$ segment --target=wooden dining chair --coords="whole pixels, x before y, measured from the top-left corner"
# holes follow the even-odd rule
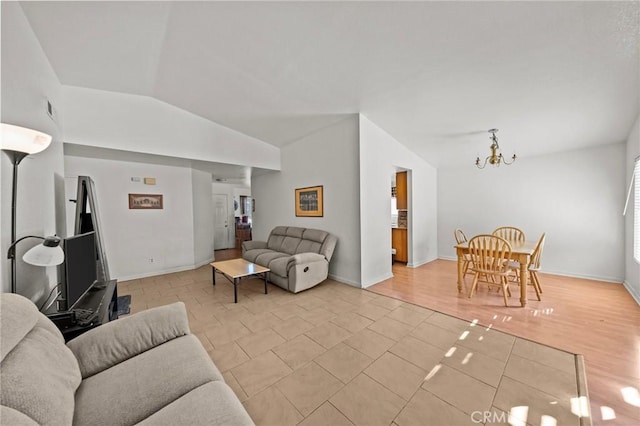
[[[510,242],[525,242],[525,236],[524,232],[520,229],[515,227],[507,226],[497,228],[493,231],[492,235],[498,236]]]
[[[454,235],[457,245],[462,244],[468,242],[467,238],[463,231],[459,228],[454,230]],[[468,254],[464,254],[463,261],[463,274],[471,273],[469,268],[470,262],[470,255]]]
[[[484,234],[473,237],[469,242],[469,252],[471,259],[471,269],[474,273],[474,279],[468,295],[470,299],[476,290],[481,274],[486,279],[482,280],[490,287],[494,286],[502,289],[505,306],[508,306],[507,296],[511,296],[508,278],[515,273],[510,264],[511,246],[508,241],[498,236]],[[497,279],[497,281],[490,280],[490,278]]]
[[[541,268],[541,259],[545,241],[546,237],[546,233],[543,233],[535,248],[533,253],[529,264],[528,269],[531,285],[533,285],[537,295],[538,300],[541,300],[540,295],[543,292],[540,284],[540,280],[538,274]]]
[[[532,253],[530,261],[527,269],[529,276],[528,285],[533,285],[538,301],[541,300],[542,289],[540,285],[540,281],[537,273],[540,271],[541,259],[543,249],[546,237],[546,233],[543,233]],[[517,280],[520,281],[520,276],[519,272],[520,264],[514,261],[510,261],[510,267],[516,270]]]
[[[459,228],[456,228],[454,232],[454,236],[457,243],[457,244],[461,244],[467,242],[468,240],[466,236],[463,231]]]

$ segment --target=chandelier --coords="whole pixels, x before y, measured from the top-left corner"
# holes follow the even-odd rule
[[[487,131],[493,135],[489,138],[492,142],[491,146],[490,144],[491,155],[485,158],[483,164],[478,156],[475,163],[475,164],[479,169],[483,169],[488,163],[494,166],[498,167],[502,163],[509,165],[513,163],[517,158],[515,154],[512,157],[511,161],[508,163],[504,156],[499,151],[500,147],[499,147],[497,138],[495,134],[498,132],[498,129],[491,129]]]

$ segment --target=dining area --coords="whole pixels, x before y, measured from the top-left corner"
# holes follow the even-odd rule
[[[523,230],[513,226],[503,226],[495,229],[489,234],[481,234],[468,238],[462,229],[458,228],[454,231],[456,253],[457,257],[457,287],[459,293],[467,292],[467,296],[471,299],[478,290],[479,285],[487,286],[489,290],[496,288],[498,293],[502,293],[503,300],[506,307],[512,306],[508,300],[512,296],[511,285],[517,286],[519,290],[521,307],[526,307],[528,289],[532,287],[538,301],[542,300],[543,291],[539,274],[543,250],[546,238],[545,232],[538,239],[528,239]],[[468,286],[465,278],[469,274],[472,283]]]

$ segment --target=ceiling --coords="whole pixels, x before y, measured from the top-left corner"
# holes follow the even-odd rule
[[[62,84],[150,96],[279,147],[338,121],[349,114],[361,113],[433,165],[473,164],[476,156],[488,156],[489,128],[497,128],[503,154],[524,157],[625,141],[640,110],[640,1],[628,2],[302,2],[22,2],[22,8]]]

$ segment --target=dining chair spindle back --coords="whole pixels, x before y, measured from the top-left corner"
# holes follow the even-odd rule
[[[464,232],[459,228],[458,228],[454,230],[454,235],[457,245],[465,243],[469,242]],[[470,261],[471,259],[469,254],[465,254],[464,256],[463,265],[463,274],[471,273],[470,268],[469,270]]]
[[[463,231],[459,228],[456,228],[454,232],[454,236],[457,243],[457,244],[461,244],[467,242],[468,240],[466,236]]]
[[[525,242],[525,234],[521,229],[514,227],[508,226],[504,226],[506,227],[501,227],[497,228],[493,231],[492,235],[498,236],[510,242]]]
[[[471,265],[471,269],[474,273],[473,283],[467,297],[471,298],[477,287],[480,276],[483,275],[486,279],[485,283],[490,287],[495,286],[502,289],[505,306],[508,306],[507,296],[511,296],[508,278],[515,273],[510,265],[511,247],[510,243],[505,239],[495,235],[488,235],[484,234],[473,237],[469,242],[469,252]],[[496,277],[497,281],[489,280]]]

